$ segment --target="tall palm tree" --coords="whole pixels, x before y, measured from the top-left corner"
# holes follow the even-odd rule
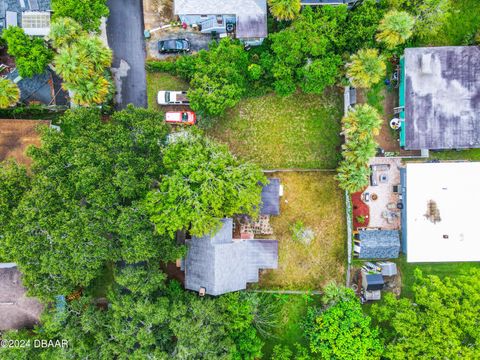
[[[80,37],[86,35],[85,31],[82,28],[76,21],[71,18],[65,17],[57,18],[52,22],[50,29],[49,38],[52,42],[53,47],[58,49],[70,44]]]
[[[104,103],[107,99],[111,91],[111,83],[103,76],[99,76],[91,79],[84,79],[76,84],[70,86],[69,89],[73,91],[73,101],[77,104],[82,106],[86,106],[97,105]]]
[[[20,98],[20,91],[17,85],[11,81],[5,78],[0,78],[0,108],[6,108],[14,106],[18,102]]]
[[[380,56],[377,49],[362,49],[351,56],[349,65],[347,63],[347,74],[353,86],[361,88],[369,88],[382,80],[386,72],[386,65],[382,56]]]
[[[76,45],[72,45],[61,48],[58,53],[54,58],[55,69],[65,82],[75,84],[84,79],[88,78],[92,75],[91,66],[89,65],[89,61]]]
[[[75,45],[84,58],[95,72],[99,73],[103,72],[106,67],[110,67],[112,62],[112,52],[102,41],[99,37],[81,37]]]
[[[337,169],[337,173],[336,178],[339,182],[339,186],[350,193],[353,193],[361,190],[368,186],[369,181],[370,171],[369,167],[364,165],[362,166],[358,166],[355,164],[350,163],[346,161],[342,161]]]
[[[378,111],[368,104],[363,104],[355,107],[353,110],[348,112],[342,119],[342,127],[344,136],[348,139],[353,139],[364,140],[370,137],[378,135],[383,121]]]
[[[413,33],[413,28],[415,24],[415,18],[405,11],[391,10],[385,14],[379,25],[379,32],[376,37],[377,41],[383,42],[390,50],[401,44],[405,43],[407,39],[411,37]]]
[[[268,1],[272,15],[279,20],[291,20],[295,18],[300,12],[301,6],[301,0],[268,0]]]

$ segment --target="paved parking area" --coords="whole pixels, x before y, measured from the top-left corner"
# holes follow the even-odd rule
[[[158,41],[162,40],[183,38],[188,39],[191,43],[191,48],[192,52],[196,52],[202,49],[208,49],[208,46],[212,39],[210,34],[203,34],[197,31],[193,31],[185,30],[179,27],[173,27],[171,28],[163,29],[156,32],[152,33],[152,37],[147,43],[147,50],[148,58],[159,59],[165,59],[172,56],[177,56],[174,54],[160,54],[158,51]]]
[[[143,35],[143,0],[108,0],[107,4],[110,10],[110,15],[107,21],[107,27],[108,43],[114,54],[112,70],[117,91],[116,98],[117,108],[121,109],[125,107],[130,103],[138,107],[147,107],[146,75],[145,68],[145,45]]]

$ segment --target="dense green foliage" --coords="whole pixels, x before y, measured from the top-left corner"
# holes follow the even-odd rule
[[[180,229],[189,229],[193,235],[201,236],[215,229],[219,224],[219,219],[241,213],[254,214],[259,210],[255,208],[260,202],[261,187],[257,184],[266,180],[259,168],[249,163],[243,164],[230,154],[225,146],[219,145],[195,132],[190,132],[178,137],[167,146],[162,153],[165,173],[158,185],[158,189],[148,193],[147,205],[151,214],[151,218],[160,234],[170,234]]]
[[[11,331],[1,337],[9,339],[18,338],[31,339],[64,339],[69,341],[69,347],[64,349],[30,347],[19,351],[8,349],[0,349],[0,358],[5,359],[46,359],[61,360],[69,358],[94,359],[223,359],[253,359],[261,357],[262,344],[253,325],[254,303],[241,298],[237,292],[217,299],[211,298],[202,299],[195,295],[184,291],[175,283],[165,284],[165,275],[152,264],[137,265],[122,267],[116,271],[114,284],[108,295],[108,305],[85,296],[79,299],[68,302],[64,310],[53,307],[46,309],[42,319],[42,325],[31,333]]]
[[[328,86],[335,84],[342,75],[342,56],[347,53],[355,51],[364,46],[374,44],[374,36],[385,7],[384,2],[379,3],[368,0],[350,12],[346,6],[325,6],[319,7],[314,10],[310,7],[306,7],[292,25],[281,31],[270,35],[273,57],[270,71],[274,79],[273,85],[277,93],[283,95],[290,95],[299,85],[306,93],[321,93]]]
[[[167,132],[159,113],[129,109],[115,114],[109,123],[103,123],[98,112],[83,110],[69,112],[62,119],[62,133],[48,128],[42,131],[42,148],[31,148],[29,153],[33,160],[31,183],[14,209],[8,208],[2,217],[10,220],[9,231],[1,238],[1,251],[19,265],[24,275],[24,283],[39,297],[52,297],[57,294],[68,294],[78,286],[87,286],[99,273],[106,261],[123,259],[129,262],[136,262],[161,256],[167,259],[175,259],[178,251],[170,246],[170,240],[159,237],[155,232],[141,201],[150,189],[153,181],[161,175],[161,147]]]
[[[388,49],[392,49],[399,45],[404,43],[412,36],[415,19],[408,12],[402,11],[392,10],[386,13],[379,26],[379,32],[377,35],[377,40],[383,42]]]
[[[398,300],[392,294],[386,294],[385,298],[381,305],[374,305],[372,309],[372,316],[381,327],[381,334],[385,338],[386,346],[385,357],[389,359],[426,359],[449,358],[476,359],[480,351],[480,334],[478,330],[478,324],[480,320],[480,274],[479,270],[453,278],[446,277],[443,281],[436,276],[424,276],[419,269],[415,274],[416,279],[413,288],[413,299],[403,298]]]
[[[363,314],[361,305],[354,292],[350,289],[334,286],[330,286],[325,289],[325,293],[323,301],[325,305],[321,308],[310,308],[307,317],[305,325],[305,335],[308,339],[309,349],[314,356],[323,359],[379,359],[382,353],[383,347],[378,335],[378,330],[371,323],[371,319]]]
[[[455,16],[452,12],[452,0],[388,0],[391,7],[400,11],[404,11],[408,12],[414,16],[416,21],[415,22],[414,32],[421,40],[427,40],[437,35],[445,26],[448,20],[451,16]]]
[[[275,17],[279,20],[291,20],[295,18],[300,13],[301,5],[301,0],[268,0],[270,11],[274,17]]]
[[[52,24],[52,31],[50,36],[54,45],[58,46],[56,55],[54,61],[57,73],[64,79],[63,87],[73,92],[73,101],[79,105],[88,106],[102,104],[110,99],[114,90],[110,77],[109,70],[112,60],[112,52],[102,41],[100,37],[90,35],[83,31],[79,31],[79,25],[70,19],[60,18]]]
[[[4,78],[0,78],[0,108],[3,109],[11,107],[16,105],[20,98],[20,91],[18,87],[15,83],[8,79]]]
[[[6,41],[8,49],[8,53],[15,58],[16,67],[20,76],[29,78],[35,75],[43,73],[46,67],[52,59],[53,53],[46,45],[43,39],[26,35],[22,28],[15,26],[10,26],[2,31],[2,38]]]
[[[347,66],[347,74],[353,86],[361,88],[369,88],[378,83],[386,76],[386,65],[383,56],[379,55],[378,49],[361,49],[350,57],[350,62]]]
[[[374,137],[378,135],[382,122],[380,115],[376,109],[367,104],[357,106],[346,115],[342,120],[343,134],[345,137],[345,143],[342,147],[342,153],[343,159],[340,164],[338,170],[337,179],[341,188],[351,193],[361,190],[368,185],[368,177],[370,173],[368,166],[369,159],[375,155],[377,144]]]
[[[71,18],[80,24],[84,30],[91,32],[98,32],[101,22],[101,17],[108,17],[109,13],[106,0],[52,0],[52,8],[54,16],[54,19],[63,17],[67,17]]]

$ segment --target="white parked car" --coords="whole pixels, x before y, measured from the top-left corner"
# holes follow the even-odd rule
[[[188,92],[182,91],[159,91],[157,96],[157,100],[158,104],[163,105],[187,105],[190,103],[189,102],[186,96]]]

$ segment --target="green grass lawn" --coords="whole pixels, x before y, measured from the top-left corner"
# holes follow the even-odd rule
[[[254,162],[266,169],[289,168],[324,168],[335,169],[340,156],[340,121],[343,110],[343,96],[335,90],[330,89],[321,95],[312,95],[297,93],[288,97],[281,97],[271,94],[265,96],[245,99],[223,116],[215,121],[206,131],[209,135],[228,145],[231,151],[242,159]]]
[[[457,45],[465,45],[472,44],[475,33],[480,29],[480,4],[478,0],[452,0],[453,8],[453,13],[446,25],[436,36],[421,45],[434,45],[438,46]]]
[[[289,346],[293,351],[295,342],[304,345],[305,345],[305,341],[303,334],[302,324],[307,312],[308,307],[319,303],[321,297],[312,295],[299,295],[284,294],[280,295],[271,295],[275,297],[275,301],[279,301],[283,304],[279,313],[278,325],[274,331],[270,336],[263,339],[265,343],[263,350],[263,359],[270,359],[274,346],[278,344]]]
[[[262,274],[259,284],[260,288],[275,289],[304,290],[318,290],[331,281],[345,283],[345,267],[347,259],[346,248],[346,220],[344,192],[339,189],[338,184],[331,172],[286,172],[270,174],[268,176],[280,178],[285,193],[281,199],[280,215],[271,217],[271,223],[274,232],[273,237],[279,241],[279,264],[277,269],[268,271]],[[307,244],[294,239],[292,227],[297,222],[303,223],[303,229],[313,230],[314,238]]]
[[[148,108],[158,110],[159,108],[156,100],[158,91],[163,90],[188,90],[188,83],[178,78],[173,76],[166,73],[152,72],[147,72],[147,88]]]
[[[438,151],[434,152],[434,151],[430,152],[430,158],[434,159],[445,160],[463,160],[480,161],[480,149],[467,149],[469,150],[453,151],[455,150],[445,151]]]
[[[424,275],[435,275],[443,278],[447,276],[454,277],[469,271],[471,269],[480,268],[480,263],[470,262],[442,263],[407,263],[405,255],[403,256],[396,261],[399,266],[402,278],[402,297],[412,297],[412,287],[414,283],[414,272],[417,267],[422,271]]]

